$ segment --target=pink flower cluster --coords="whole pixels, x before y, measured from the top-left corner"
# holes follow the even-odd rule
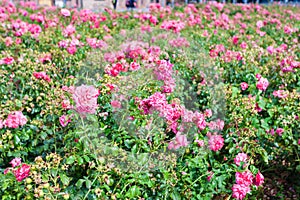
[[[51,81],[50,77],[45,73],[47,72],[35,72],[34,71],[33,76],[38,79],[42,79],[48,82],[52,82]]]
[[[269,85],[269,81],[265,78],[261,77],[260,73],[259,75],[258,73],[256,76],[258,80],[257,84],[256,85],[257,89],[262,90],[260,91],[265,91]]]
[[[110,66],[107,66],[105,70],[108,75],[109,73],[109,75],[114,77],[118,76],[120,72],[126,72],[128,70],[128,66],[122,63],[114,63]]]
[[[213,135],[210,133],[207,134],[207,135],[209,139],[208,141],[209,147],[210,150],[215,151],[219,151],[224,145],[224,140],[222,136],[223,135],[213,134]]]
[[[10,113],[7,118],[7,119],[3,121],[0,118],[0,129],[4,127],[13,128],[19,128],[17,127],[22,126],[26,124],[27,123],[27,119],[23,114],[21,111],[15,111],[11,113]]]
[[[189,47],[190,45],[188,41],[187,42],[186,38],[180,37],[176,39],[174,39],[169,41],[169,44],[173,47]]]
[[[172,20],[168,21],[167,20],[163,21],[163,22],[161,26],[161,29],[169,30],[173,30],[174,33],[178,33],[185,27],[185,23],[179,20]]]
[[[158,66],[154,68],[154,72],[156,76],[157,80],[163,80],[164,82],[164,86],[162,87],[162,91],[165,93],[172,93],[174,90],[176,86],[175,80],[172,76],[173,70],[172,71],[173,65],[169,61],[163,60],[158,60],[157,63]]]
[[[108,45],[107,44],[105,41],[96,39],[97,38],[87,38],[86,40],[89,46],[92,48],[97,49],[95,48],[100,48],[104,49],[107,48]]]
[[[248,170],[247,170],[243,172],[236,172],[235,176],[236,178],[236,184],[233,185],[232,190],[233,194],[231,195],[236,199],[241,200],[245,198],[248,192],[249,194],[251,190],[250,187],[253,183],[255,186],[259,186],[263,184],[264,180],[264,179],[263,175],[259,172],[257,173],[255,177],[253,177],[253,174]],[[240,153],[235,157],[234,162],[237,166],[240,166],[242,162],[243,164],[244,162],[243,168],[245,168],[248,164],[248,158],[247,154],[243,153]]]
[[[274,96],[280,98],[284,98],[288,97],[289,93],[289,91],[279,90],[275,91],[273,93]]]
[[[169,151],[171,149],[175,149],[175,150],[181,147],[184,147],[188,145],[188,141],[187,140],[186,135],[182,135],[178,133],[177,132],[175,139],[175,141],[171,141],[168,146]]]
[[[21,158],[14,158],[10,163],[12,166],[12,168],[7,168],[4,172],[4,174],[6,174],[11,170],[15,176],[17,181],[20,182],[24,179],[29,176],[30,170],[30,165],[28,165],[24,163],[22,165]],[[13,168],[20,166],[19,168],[15,169]]]
[[[97,101],[98,97],[100,94],[99,90],[97,89],[93,86],[82,85],[80,86],[75,88],[75,89],[72,96],[74,101],[75,101],[76,107],[75,109],[76,111],[84,116],[87,114],[93,114],[95,113],[98,106]]]

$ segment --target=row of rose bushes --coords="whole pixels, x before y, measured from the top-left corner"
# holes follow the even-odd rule
[[[0,10],[1,55],[0,114],[0,170],[0,196],[4,199],[157,199],[265,198],[268,189],[263,176],[278,170],[288,171],[295,176],[299,175],[299,85],[299,7],[247,5],[228,5],[213,3],[171,8],[163,8],[155,4],[151,5],[149,13],[117,13],[107,10],[103,13],[94,13],[88,10],[69,10],[52,7],[41,8],[30,2],[21,2],[19,6],[3,1]],[[294,195],[298,195],[299,187],[294,183]]]

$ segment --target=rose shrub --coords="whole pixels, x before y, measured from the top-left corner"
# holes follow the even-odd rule
[[[61,9],[54,7],[38,7],[32,2],[21,2],[17,5],[2,0],[0,10],[0,103],[0,195],[2,199],[231,199],[300,198],[300,184],[298,179],[300,171],[300,118],[300,104],[299,45],[300,11],[299,7],[275,5],[264,6],[253,4],[227,5],[215,2],[162,8],[159,4],[151,4],[148,13],[123,12],[117,13],[107,9],[102,13],[95,13],[89,10]]]

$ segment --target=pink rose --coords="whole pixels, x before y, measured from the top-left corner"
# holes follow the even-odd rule
[[[16,167],[20,165],[21,163],[21,158],[15,158],[9,163],[13,166],[11,167]]]
[[[22,166],[16,170],[13,171],[14,174],[18,182],[20,182],[24,179],[29,176],[30,170],[30,166],[26,164],[22,164]]]
[[[280,137],[284,131],[284,129],[282,128],[277,128],[276,132]]]
[[[76,53],[77,49],[75,46],[71,46],[67,48],[67,52],[72,55]]]
[[[88,114],[93,114],[96,112],[97,106],[98,106],[97,101],[99,94],[100,94],[98,89],[97,89],[93,86],[82,85],[80,86],[75,88],[73,95],[73,98],[76,104],[76,111],[83,115]]]
[[[183,147],[188,145],[188,141],[187,140],[186,135],[182,135],[178,133],[176,136],[175,141],[171,141],[168,146],[168,149],[177,149],[181,147]]]
[[[267,50],[269,54],[273,54],[275,50],[273,46],[269,46],[268,45]]]
[[[221,149],[222,148],[224,144],[224,140],[221,135],[211,135],[209,138],[209,149],[213,151],[217,151]]]
[[[260,28],[259,29],[263,27],[264,25],[262,21],[257,21],[256,26],[258,27],[256,28]]]
[[[240,85],[242,90],[244,91],[245,90],[248,88],[248,84],[246,82],[242,82]]]
[[[258,172],[255,177],[253,181],[254,185],[259,186],[263,184],[264,182],[264,176],[259,172]]]
[[[240,166],[241,162],[243,162],[245,164],[247,162],[248,158],[247,154],[243,153],[239,153],[234,159],[235,164],[238,166]]]
[[[250,186],[252,184],[253,180],[253,175],[248,169],[247,171],[241,172],[236,172],[235,176],[236,178],[236,183],[242,185]]]
[[[16,111],[12,113],[8,115],[8,116],[5,122],[5,126],[7,126],[9,128],[19,128],[17,127],[25,125],[27,122],[27,118],[23,115],[21,111]]]
[[[71,123],[71,121],[68,116],[64,115],[62,115],[59,119],[59,121],[62,127],[66,127],[67,126],[70,121]]]
[[[116,100],[112,100],[114,101],[111,101],[111,106],[114,108],[121,108],[121,106],[122,106],[120,102]]]
[[[257,83],[256,87],[260,90],[265,91],[267,88],[269,84],[268,80],[265,78],[260,78],[258,82]]]
[[[61,14],[65,17],[69,17],[71,14],[69,10],[67,9],[61,9]]]
[[[248,192],[249,193],[251,191],[249,186],[237,184],[234,184],[232,188],[232,193],[233,191],[232,197],[238,200],[241,200],[245,198]]]
[[[5,57],[7,58],[3,58],[2,61],[4,64],[8,65],[13,64],[14,60],[14,58],[12,57]]]

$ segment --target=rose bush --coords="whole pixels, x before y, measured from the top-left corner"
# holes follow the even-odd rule
[[[22,2],[18,5],[2,0],[0,10],[0,103],[0,195],[2,199],[233,199],[300,198],[300,184],[298,178],[300,171],[299,148],[300,134],[299,107],[300,92],[299,60],[300,12],[299,7],[274,5],[264,6],[252,4],[227,5],[215,2],[171,8],[164,8],[157,4],[151,4],[148,13],[116,13],[108,9],[99,14],[88,10],[64,9],[53,7],[38,7],[32,2]]]

